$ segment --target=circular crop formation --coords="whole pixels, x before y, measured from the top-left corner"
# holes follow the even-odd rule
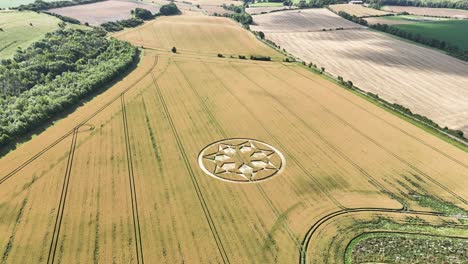
[[[279,174],[284,170],[285,164],[284,156],[274,147],[266,143],[254,139],[238,138],[232,138],[215,142],[205,147],[200,153],[198,157],[198,163],[202,170],[208,175],[218,179],[231,182],[246,183],[256,182],[268,179],[275,175]]]

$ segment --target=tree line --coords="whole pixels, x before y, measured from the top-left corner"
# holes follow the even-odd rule
[[[180,14],[180,10],[178,8],[173,2],[169,4],[163,5],[160,9],[159,13],[153,14],[149,10],[141,8],[137,8],[131,11],[131,13],[134,17],[124,20],[114,21],[108,22],[101,24],[102,28],[109,32],[114,32],[122,30],[125,28],[129,28],[138,26],[144,23],[144,20],[148,20],[153,19],[159,16],[167,16]]]
[[[468,10],[468,0],[454,1],[433,1],[429,0],[429,1],[423,0],[425,1],[415,0],[369,0],[365,2],[370,4],[371,7],[380,9],[379,8],[386,5],[397,6],[410,6],[421,7],[442,8],[446,8],[463,9]]]
[[[47,33],[45,37],[24,50],[18,50],[13,59],[0,60],[0,148],[16,138],[29,132],[38,126],[44,123],[65,109],[77,103],[85,97],[104,87],[110,82],[124,73],[134,64],[138,57],[137,49],[126,42],[106,38],[106,33],[98,29],[84,31],[76,29],[60,29],[51,33]]]
[[[424,36],[420,34],[416,34],[403,30],[391,25],[385,24],[369,24],[366,20],[347,13],[343,11],[341,11],[337,14],[344,18],[351,21],[371,28],[377,30],[410,40],[419,43],[432,47],[437,48],[446,52],[450,55],[465,61],[468,61],[468,51],[466,51],[462,48],[455,44],[429,37]]]
[[[24,5],[20,5],[20,6],[16,8],[20,11],[25,10],[37,11],[50,9],[64,7],[77,5],[88,4],[103,1],[105,0],[80,0],[62,1],[58,1],[46,2],[42,0],[36,0],[36,1],[30,4]]]

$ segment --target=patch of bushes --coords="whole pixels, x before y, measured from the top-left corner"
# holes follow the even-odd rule
[[[401,6],[410,6],[423,7],[442,8],[446,8],[463,9],[468,10],[468,1],[464,0],[456,1],[448,1],[426,0],[422,0],[424,1],[418,0],[369,0],[365,2],[370,4],[371,7],[375,8],[379,8],[386,5]]]
[[[135,17],[140,19],[143,20],[149,20],[154,18],[154,15],[149,10],[141,8],[136,8],[133,13]]]
[[[237,14],[244,13],[245,11],[245,10],[243,6],[233,5],[234,4],[229,5],[223,4],[222,7],[227,10],[232,11],[235,13],[239,13]]]
[[[125,29],[123,28],[128,28],[135,27],[144,23],[144,21],[138,18],[129,18],[131,19],[117,21],[115,22],[108,22],[101,24],[101,27],[105,29],[106,31],[111,32],[119,31]]]
[[[70,23],[73,24],[80,24],[82,23],[78,20],[74,18],[66,16],[63,16],[55,13],[47,12],[43,12],[49,15],[54,16],[58,18],[64,22]]]
[[[250,58],[252,60],[267,61],[271,61],[271,57],[267,56],[257,55],[251,55]]]
[[[177,4],[171,3],[169,4],[163,5],[160,9],[160,11],[159,11],[161,15],[168,16],[180,14],[180,11],[176,5]]]
[[[62,29],[46,34],[45,38],[35,43],[25,50],[18,50],[12,59],[2,60],[0,64],[0,148],[16,138],[34,129],[65,109],[77,103],[83,98],[101,89],[116,78],[120,76],[132,66],[138,57],[137,49],[126,42],[106,38],[105,33],[101,30],[89,30]]]
[[[247,13],[244,12],[242,13],[226,14],[223,16],[228,17],[236,21],[237,22],[241,23],[244,27],[248,28],[250,24],[254,23],[253,22],[253,19],[251,15]]]
[[[102,28],[109,32],[114,32],[122,30],[125,28],[129,28],[138,26],[144,23],[144,20],[149,20],[162,15],[175,15],[180,13],[180,11],[174,3],[170,3],[172,4],[163,5],[161,8],[159,13],[153,15],[149,10],[141,8],[137,8],[131,12],[135,16],[129,19],[116,21],[117,22],[108,22],[101,24]]]
[[[124,28],[118,21],[116,22],[108,22],[101,24],[101,27],[105,29],[106,31],[110,32],[114,32],[119,31],[124,29]]]

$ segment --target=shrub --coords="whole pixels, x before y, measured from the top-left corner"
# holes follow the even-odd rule
[[[134,11],[134,16],[137,18],[144,20],[148,20],[153,18],[154,17],[152,13],[149,10],[141,8],[136,8]]]
[[[169,4],[163,5],[160,9],[160,14],[167,16],[180,14],[180,11],[176,5],[177,4],[171,3]]]
[[[250,58],[252,60],[268,61],[271,61],[271,57],[267,56],[255,55],[251,55]]]

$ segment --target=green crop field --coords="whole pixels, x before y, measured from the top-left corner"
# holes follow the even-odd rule
[[[421,22],[410,24],[395,25],[397,28],[423,36],[432,38],[458,45],[468,51],[468,20],[444,20],[446,21]]]
[[[61,21],[57,18],[49,15],[26,11],[22,12],[14,11],[1,11],[0,14],[0,38],[0,58],[6,58],[12,56],[18,47],[25,48],[42,38],[46,33],[58,29],[58,23]]]
[[[8,8],[17,7],[21,5],[33,3],[36,0],[1,0],[0,3],[0,8]],[[48,2],[57,1],[55,0],[44,0],[42,1]]]

